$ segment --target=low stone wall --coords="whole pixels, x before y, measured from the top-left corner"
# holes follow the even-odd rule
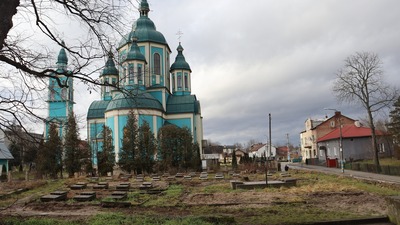
[[[234,180],[230,181],[232,189],[254,189],[261,188],[261,189],[269,187],[278,188],[283,186],[284,187],[288,187],[295,186],[296,184],[296,179],[290,178],[291,179],[286,179],[279,181],[268,181],[268,184],[265,183],[265,181],[253,182],[248,182],[236,181]]]
[[[390,219],[391,222],[395,224],[400,225],[400,196],[389,196],[391,197],[387,197],[386,200],[388,204],[388,215]]]

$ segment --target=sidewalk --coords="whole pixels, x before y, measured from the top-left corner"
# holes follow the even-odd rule
[[[303,170],[317,171],[329,174],[333,174],[346,176],[355,178],[360,179],[373,181],[386,183],[400,185],[400,176],[395,176],[379,174],[365,172],[350,170],[344,170],[344,174],[340,168],[334,168],[319,166],[309,165],[298,163],[288,163],[289,168]]]

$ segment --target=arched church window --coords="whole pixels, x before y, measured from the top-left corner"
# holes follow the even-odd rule
[[[189,76],[185,75],[184,80],[185,90],[189,89],[188,88],[188,77]]]
[[[127,77],[127,69],[124,65],[123,70],[122,80],[125,80]]]
[[[155,52],[153,59],[154,74],[159,75],[161,75],[161,59],[160,54],[156,53]]]
[[[175,77],[173,73],[172,80],[172,88],[174,91],[175,87]]]
[[[61,89],[61,96],[63,100],[66,100],[67,98],[67,87],[66,89],[65,87]]]
[[[179,75],[177,77],[177,85],[178,89],[181,89],[182,87],[182,77],[183,76]]]
[[[50,100],[55,100],[55,91],[56,90],[52,89],[50,91]]]
[[[108,80],[108,78],[105,78],[104,84],[105,86],[105,92],[110,92],[110,88]]]
[[[129,78],[127,79],[129,79],[129,83],[133,82],[134,78],[134,68],[133,64],[129,64],[129,69],[128,67],[129,71],[128,73]]]
[[[137,70],[138,82],[140,82],[141,84],[142,78],[142,67],[138,67]]]

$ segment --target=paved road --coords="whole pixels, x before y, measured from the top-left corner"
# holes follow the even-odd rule
[[[350,170],[345,170],[343,174],[341,168],[332,168],[320,166],[307,165],[299,163],[288,163],[289,168],[305,170],[318,171],[329,174],[333,174],[342,175],[359,179],[368,180],[387,183],[392,184],[400,185],[400,176],[395,176],[378,174],[365,172],[356,171]]]

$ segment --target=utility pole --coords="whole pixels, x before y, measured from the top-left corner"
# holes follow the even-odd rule
[[[289,133],[286,134],[287,138],[287,151],[288,149],[287,157],[288,163],[290,160],[290,156],[289,141]]]

